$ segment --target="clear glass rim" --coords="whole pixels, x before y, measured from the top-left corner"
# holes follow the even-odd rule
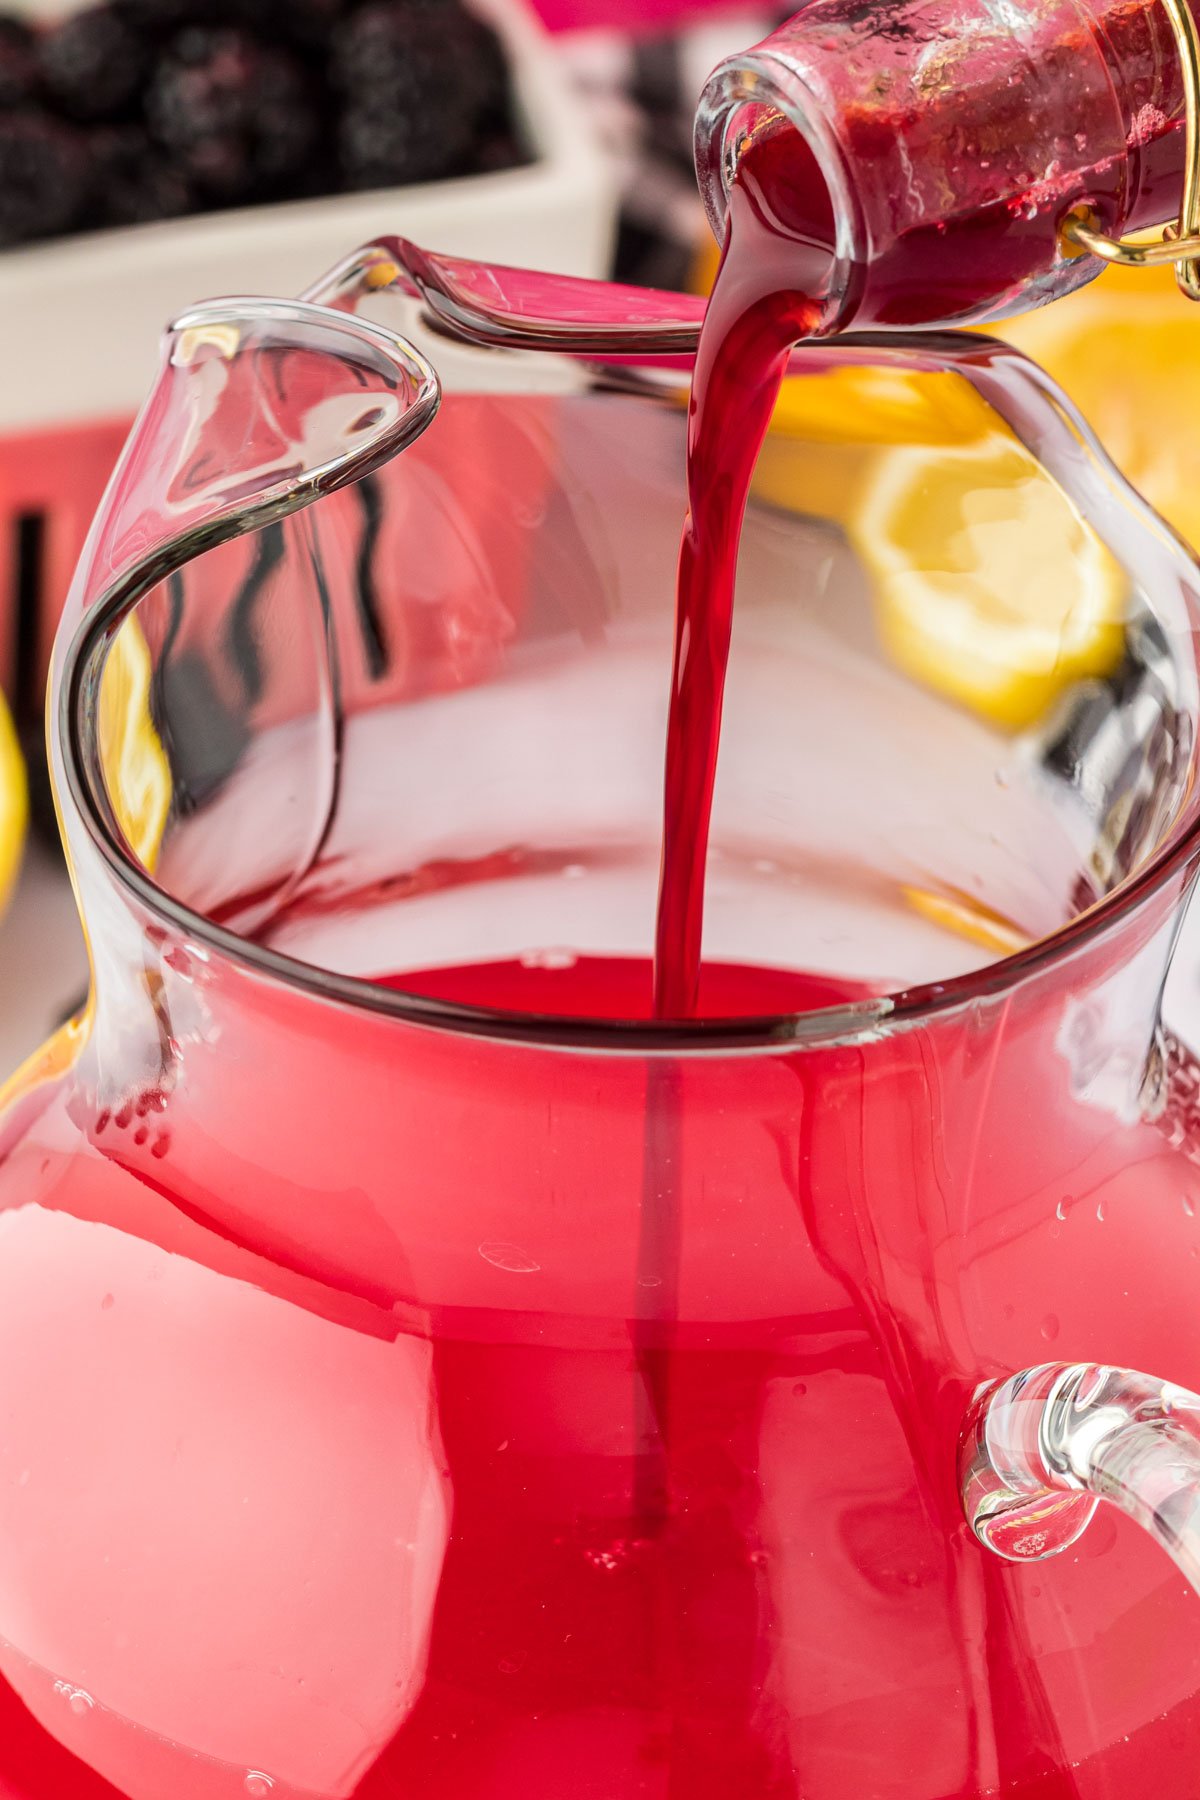
[[[1200,856],[1200,808],[1184,805],[1170,834],[1139,870],[1086,911],[1022,949],[965,974],[861,1002],[800,1012],[681,1021],[608,1019],[520,1013],[440,1001],[388,987],[365,978],[337,974],[241,937],[172,897],[131,857],[87,770],[96,764],[85,738],[84,687],[95,674],[116,624],[167,573],[160,567],[117,583],[90,612],[71,649],[61,694],[59,721],[68,789],[91,840],[120,885],[162,923],[230,961],[312,997],[444,1031],[560,1049],[680,1053],[778,1050],[855,1044],[919,1024],[960,1007],[997,996],[1080,951],[1139,911],[1174,875]]]
[[[822,99],[818,67],[806,67],[776,48],[759,47],[726,60],[711,73],[697,105],[693,149],[697,178],[711,228],[719,243],[724,241],[728,193],[733,171],[727,152],[727,133],[739,113],[749,105],[775,110],[808,144],[828,190],[833,210],[835,239],[829,289],[822,322],[822,333],[831,333],[845,316],[855,270],[865,260],[864,228],[841,142],[832,122],[834,108]]]
[[[740,1017],[678,1020],[614,1019],[521,1013],[436,1000],[359,977],[337,974],[246,939],[175,899],[131,856],[103,795],[95,746],[95,689],[107,646],[120,625],[153,588],[206,551],[287,516],[386,462],[420,432],[416,425],[365,464],[349,458],[331,482],[327,470],[312,471],[284,499],[275,493],[246,503],[233,515],[186,529],[125,572],[88,607],[65,651],[56,714],[49,720],[61,748],[64,777],[71,802],[90,839],[120,886],[162,923],[227,960],[313,998],[452,1033],[567,1050],[676,1054],[756,1052],[862,1044],[1005,992],[1076,954],[1125,922],[1200,856],[1200,733],[1194,734],[1186,792],[1170,829],[1143,865],[1089,908],[1018,951],[964,974],[860,1002],[811,1010]],[[1057,396],[1056,401],[1108,476],[1175,541],[1199,573],[1200,560],[1127,483],[1078,414]],[[837,347],[900,350],[894,336],[847,333]],[[936,352],[947,333],[903,334],[904,352]],[[1027,360],[987,337],[974,336],[972,349]],[[1200,602],[1192,592],[1193,644],[1200,644]]]

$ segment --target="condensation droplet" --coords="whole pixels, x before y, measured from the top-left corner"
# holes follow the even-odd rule
[[[478,1255],[491,1265],[506,1272],[524,1274],[539,1272],[541,1265],[519,1247],[502,1242],[483,1242],[478,1247]]]
[[[1007,789],[1008,785],[1008,777],[1004,770],[997,768],[994,773],[995,781],[997,786],[1003,789]]]
[[[576,953],[566,948],[547,948],[527,951],[519,959],[522,967],[533,969],[562,970],[575,967],[578,960]]]
[[[569,879],[578,879],[586,876],[586,865],[578,863],[564,865],[562,872],[563,877]]]
[[[753,861],[752,866],[755,873],[766,875],[778,873],[778,864],[773,860],[766,858],[758,858]]]
[[[1055,1212],[1056,1219],[1060,1222],[1065,1222],[1067,1215],[1067,1202],[1065,1197],[1058,1202]]]
[[[270,1776],[260,1771],[250,1770],[245,1776],[243,1785],[246,1794],[253,1800],[265,1800],[272,1792],[274,1788],[274,1781]]]
[[[1105,1210],[1102,1198],[1097,1204],[1096,1213],[1097,1221],[1103,1223],[1105,1219]]]
[[[1184,1194],[1181,1198],[1182,1209],[1185,1215],[1190,1218],[1194,1217],[1196,1209],[1195,1204],[1189,1195]]]
[[[101,1310],[109,1310],[115,1305],[115,1299],[113,1294],[110,1292],[104,1295],[101,1301]]]
[[[1041,1322],[1040,1332],[1043,1339],[1048,1342],[1052,1342],[1058,1337],[1060,1330],[1060,1323],[1058,1317],[1053,1314],[1047,1314]]]
[[[807,1385],[802,1381],[798,1381],[793,1385],[792,1392],[794,1397],[799,1398],[803,1398],[807,1393]]]

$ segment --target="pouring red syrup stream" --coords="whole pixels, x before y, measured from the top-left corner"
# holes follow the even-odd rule
[[[692,383],[687,450],[688,511],[679,560],[675,644],[667,738],[662,856],[653,977],[655,1016],[664,1020],[704,1014],[718,993],[708,968],[701,986],[704,888],[741,531],[753,472],[795,341],[819,333],[833,261],[833,222],[829,199],[814,159],[797,133],[781,127],[766,132],[743,153],[729,199],[725,248],[700,337]],[[658,1468],[647,1467],[634,1490],[640,1531],[648,1541],[672,1534],[679,1470],[670,1353],[661,1347],[677,1316],[681,1234],[679,1189],[662,1173],[682,1166],[681,1109],[671,1067],[650,1066],[647,1095],[647,1156],[638,1262],[639,1308],[632,1335],[646,1400],[637,1424],[642,1441],[659,1445]],[[978,1719],[990,1718],[1004,1785],[1024,1788],[1028,1770],[1012,1751],[1033,1729],[1061,1767],[1066,1760],[1036,1665],[994,1567],[971,1556],[948,1569],[947,1597],[958,1619],[959,1678],[971,1721],[972,1762],[979,1764]],[[874,1325],[884,1378],[930,1497],[940,1492],[937,1470],[929,1461],[920,1389],[932,1376],[918,1351],[897,1356],[886,1302]],[[856,1228],[834,1228],[819,1208],[805,1221],[817,1258],[864,1320],[875,1314],[881,1297],[859,1267],[863,1247]],[[985,1638],[1002,1646],[1003,1676],[975,1667],[964,1649],[982,1619]],[[661,1636],[670,1681],[678,1681],[687,1653],[669,1628]],[[1069,1777],[1051,1776],[1044,1792],[1062,1800],[1075,1792]],[[782,986],[771,993],[773,1009],[784,1010],[795,996]],[[745,973],[721,970],[721,999],[731,984]],[[837,1004],[833,992],[809,1002]]]
[[[831,202],[810,152],[796,133],[784,128],[767,131],[743,153],[729,200],[726,240],[695,360],[688,424],[687,470],[688,504],[678,571],[676,627],[666,754],[662,858],[655,941],[654,1010],[659,1019],[694,1016],[699,995],[705,873],[732,621],[738,550],[750,483],[793,344],[819,330],[832,265],[833,223]]]

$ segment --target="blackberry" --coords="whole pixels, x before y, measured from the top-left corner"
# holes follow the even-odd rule
[[[465,169],[469,162],[470,138],[447,132],[441,124],[394,105],[357,106],[341,119],[337,134],[339,166],[346,187],[354,190],[398,186],[447,178]]]
[[[36,94],[38,81],[36,38],[24,20],[0,14],[0,110],[8,110],[26,105]]]
[[[190,27],[243,29],[267,44],[279,43],[312,51],[326,51],[331,29],[351,8],[355,0],[110,0],[111,7],[145,40],[161,42]]]
[[[110,8],[130,31],[148,48],[160,44],[185,28],[213,23],[216,8],[213,0],[110,0]]]
[[[53,236],[68,230],[77,223],[89,190],[89,162],[86,139],[72,127],[32,109],[0,115],[0,248],[9,247],[40,237]]]
[[[265,42],[281,42],[307,55],[327,54],[332,31],[349,9],[351,0],[220,0],[221,10],[228,23],[241,27],[260,37]]]
[[[179,173],[203,195],[220,204],[279,197],[290,190],[289,178],[297,178],[313,148],[316,134],[314,95],[302,69],[288,52],[263,46],[237,28],[192,28],[173,38],[157,64],[145,97],[145,114],[152,136],[167,149]]]
[[[420,79],[435,58],[441,65],[453,59],[445,34],[448,17],[460,10],[445,0],[435,6],[410,0],[374,0],[358,8],[333,35],[331,76],[334,85],[352,106],[357,98],[389,97],[399,106],[421,101]]]
[[[113,117],[127,109],[139,94],[146,73],[147,57],[142,39],[110,5],[99,5],[69,15],[43,35],[38,52],[39,67],[47,94],[67,114],[84,122]]]
[[[195,209],[195,196],[183,175],[168,162],[139,125],[125,125],[98,129],[89,138],[89,149],[92,160],[94,224],[119,227],[181,216]]]
[[[502,52],[487,27],[454,5],[415,7],[410,0],[382,0],[359,9],[334,36],[331,78],[344,101],[338,136],[340,166],[347,186],[360,188],[438,179],[472,168],[472,152],[495,109],[506,110],[507,75]]]

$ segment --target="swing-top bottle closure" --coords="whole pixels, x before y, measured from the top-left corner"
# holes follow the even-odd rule
[[[1161,0],[1178,47],[1184,96],[1186,143],[1179,219],[1164,226],[1161,242],[1109,236],[1100,230],[1091,209],[1083,206],[1069,213],[1063,225],[1063,237],[1069,253],[1085,253],[1116,266],[1140,268],[1174,264],[1179,289],[1189,300],[1200,300],[1200,31],[1186,0]]]

